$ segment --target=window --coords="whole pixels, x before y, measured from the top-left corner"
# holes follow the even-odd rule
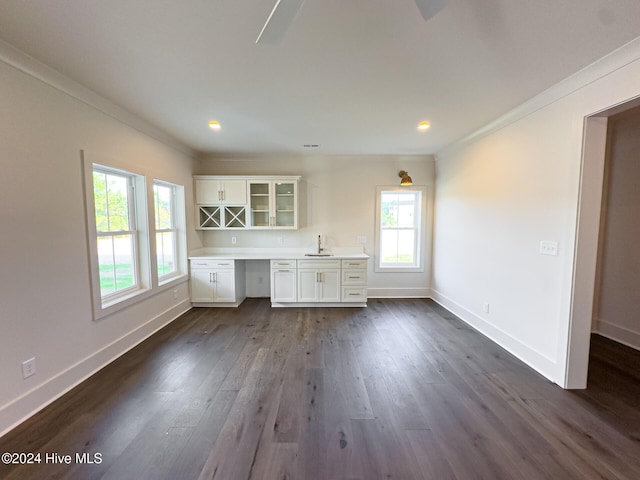
[[[112,158],[83,151],[82,157],[89,257],[91,298],[94,320],[100,319],[183,282],[187,280],[186,227],[184,187],[159,180],[151,180],[141,174],[128,171],[129,164]]]
[[[154,181],[154,210],[156,237],[156,247],[157,271],[159,282],[171,277],[177,273],[177,251],[176,206],[176,186],[158,181]]]
[[[136,226],[136,215],[134,197],[134,175],[124,172],[115,171],[95,164],[93,170],[93,185],[99,278],[100,294],[102,299],[106,300],[139,288],[140,283],[139,276],[137,255],[138,249],[138,234]]]
[[[423,249],[424,241],[423,237],[426,194],[424,187],[414,187],[410,188],[402,187],[379,187],[377,194],[377,218],[378,232],[376,246],[377,253],[376,271],[400,272],[415,271],[423,271]]]

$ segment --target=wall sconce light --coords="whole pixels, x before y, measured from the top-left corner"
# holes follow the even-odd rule
[[[401,170],[398,175],[401,179],[401,186],[408,186],[413,184],[413,182],[407,171]]]

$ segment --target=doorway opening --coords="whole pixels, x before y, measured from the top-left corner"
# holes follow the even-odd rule
[[[587,384],[591,335],[593,330],[606,329],[610,338],[612,330],[609,324],[619,322],[618,318],[601,321],[600,314],[605,304],[609,310],[621,293],[614,284],[603,285],[616,269],[606,262],[626,262],[633,267],[624,256],[624,250],[616,243],[620,241],[620,232],[625,232],[627,243],[635,244],[634,232],[619,218],[631,215],[624,206],[618,207],[628,201],[630,192],[637,190],[629,171],[615,172],[616,180],[621,186],[610,183],[614,175],[612,155],[616,155],[616,163],[625,163],[627,169],[638,168],[636,179],[640,177],[640,161],[631,162],[627,158],[630,154],[622,153],[628,149],[630,123],[637,120],[640,130],[640,97],[594,114],[585,118],[576,243],[576,252],[574,260],[574,273],[565,387],[572,389],[585,389]],[[636,297],[634,288],[638,284],[625,286],[629,303]],[[640,194],[636,194],[638,201],[638,233],[640,236]],[[638,249],[637,275],[640,281],[640,249]],[[612,211],[611,196],[615,192],[616,212]],[[636,134],[633,139],[640,148],[640,135]],[[638,332],[636,348],[640,348],[640,334]],[[640,332],[640,320],[635,331]],[[612,236],[616,239],[613,243],[609,240]],[[614,219],[615,229],[610,225]],[[624,184],[632,181],[632,185]],[[602,299],[606,292],[606,300]]]

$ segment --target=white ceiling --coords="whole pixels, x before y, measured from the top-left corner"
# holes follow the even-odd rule
[[[276,0],[0,0],[0,38],[125,108],[199,152],[221,155],[310,153],[302,144],[320,144],[315,154],[430,154],[461,138],[538,93],[640,35],[640,0],[451,0],[429,23],[423,20],[413,0],[306,0],[283,40],[278,45],[255,45],[255,40]],[[420,120],[430,120],[434,126],[425,134],[415,129]],[[206,122],[216,119],[223,125],[219,132],[210,131]]]

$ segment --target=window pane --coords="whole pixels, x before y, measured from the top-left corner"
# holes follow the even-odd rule
[[[108,231],[116,231],[131,230],[129,222],[128,189],[128,183],[127,178],[120,176],[110,174],[106,174],[107,190],[106,198],[108,214]]]
[[[391,230],[383,230],[381,233],[381,242],[380,249],[381,263],[397,263],[398,257],[398,231],[390,229]]]
[[[135,286],[137,283],[135,279],[133,254],[134,252],[132,234],[125,235],[102,237],[98,237],[98,259],[101,297]]]
[[[156,234],[157,263],[158,273],[158,278],[172,273],[176,271],[175,248],[175,232],[162,232]]]
[[[398,208],[398,195],[390,193],[382,193],[381,198],[381,224],[382,228],[388,227],[392,227],[397,226]]]
[[[93,174],[94,202],[97,232],[103,232],[108,231],[107,193],[106,182],[106,174],[94,171]]]
[[[398,242],[397,259],[397,263],[410,265],[414,264],[415,240],[415,234],[414,230],[402,230],[398,232]]]
[[[100,291],[102,296],[115,292],[115,269],[114,260],[113,241],[112,237],[99,237],[97,241],[98,259],[99,269]]]
[[[401,227],[407,227],[412,228],[415,224],[415,196],[412,194],[406,194],[399,197],[398,213],[398,220],[397,224]]]
[[[130,234],[126,235],[113,236],[116,287],[116,291],[132,287],[136,285],[135,273],[133,236]]]
[[[173,228],[172,215],[172,188],[170,187],[156,184],[154,187],[155,211],[155,221],[156,229],[160,230]]]

